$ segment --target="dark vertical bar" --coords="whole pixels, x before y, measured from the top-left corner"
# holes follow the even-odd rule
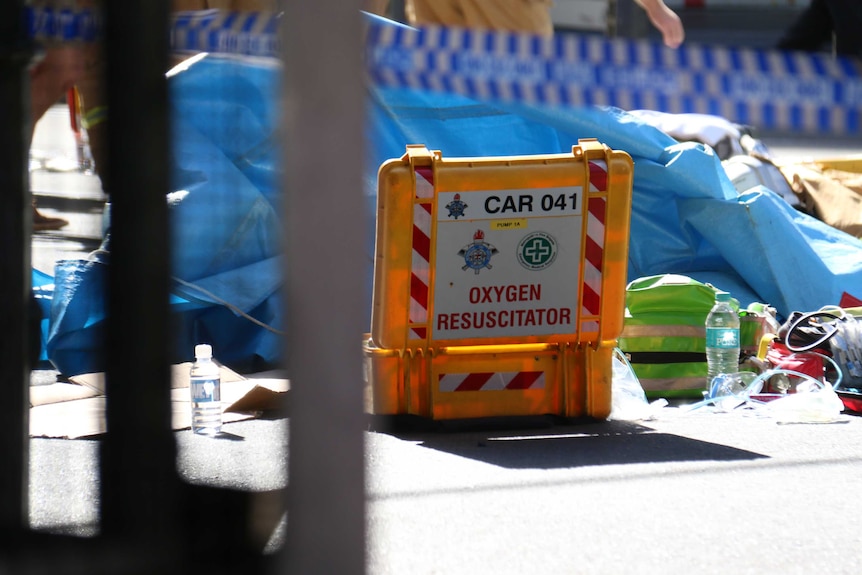
[[[125,0],[104,2],[109,147],[106,186],[111,194],[112,210],[107,337],[104,347],[106,355],[107,432],[103,444],[101,462],[102,522],[104,535],[132,543],[143,556],[166,565],[177,557],[175,532],[184,526],[171,521],[176,510],[179,482],[175,469],[176,450],[171,426],[168,318],[169,268],[169,227],[167,207],[169,140],[167,85],[165,74],[168,67],[168,0]],[[142,567],[141,572],[156,572]]]
[[[614,0],[611,7],[612,13],[609,13],[609,36],[615,37],[634,39],[646,38],[650,33],[650,28],[648,19],[644,10],[639,7],[636,3],[630,0]]]
[[[0,378],[4,391],[0,407],[0,460],[2,467],[0,474],[0,532],[21,533],[28,525],[29,422],[29,398],[30,368],[28,354],[29,331],[28,319],[31,265],[30,240],[31,229],[28,173],[27,169],[31,126],[27,69],[31,54],[24,24],[24,1],[8,0],[0,3],[0,244],[2,251],[0,266],[0,321],[4,331],[0,343]]]
[[[406,22],[405,1],[403,0],[390,0],[387,14],[390,19],[400,22]]]
[[[286,224],[287,370],[291,382],[292,406],[289,424],[288,526],[282,567],[291,573],[365,573],[364,463],[361,352],[361,308],[367,301],[362,272],[368,261],[363,251],[363,193],[361,173],[363,152],[362,127],[363,107],[360,2],[356,0],[307,0],[286,2],[282,28],[282,50],[285,66],[285,220]]]

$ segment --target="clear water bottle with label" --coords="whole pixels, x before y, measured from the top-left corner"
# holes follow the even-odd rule
[[[706,355],[708,367],[706,389],[709,390],[712,382],[716,375],[737,373],[739,368],[740,346],[740,328],[739,315],[731,305],[731,295],[726,292],[717,292],[715,299],[715,304],[709,313],[705,322],[706,334]]]
[[[192,429],[194,433],[205,435],[215,435],[220,432],[222,424],[222,414],[220,394],[220,373],[219,366],[212,360],[212,347],[207,344],[200,344],[195,346],[195,359],[190,372],[190,386],[192,417]]]

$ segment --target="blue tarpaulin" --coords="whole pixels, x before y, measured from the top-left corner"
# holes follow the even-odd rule
[[[354,192],[367,196],[366,237],[369,285],[372,277],[377,168],[387,159],[403,156],[407,144],[423,144],[447,157],[568,153],[580,138],[595,138],[612,148],[628,152],[635,160],[628,279],[668,273],[684,274],[732,293],[744,305],[757,300],[774,306],[781,315],[837,303],[845,292],[862,298],[862,242],[788,206],[780,196],[760,186],[739,197],[712,149],[700,144],[680,142],[622,110],[609,107],[560,107],[473,99],[453,93],[369,84],[367,88],[367,141],[365,173]],[[170,78],[173,107],[175,160],[172,181],[174,274],[178,280],[172,305],[181,318],[176,357],[188,360],[196,340],[210,339],[218,358],[226,363],[277,362],[282,344],[279,335],[242,317],[243,312],[278,330],[284,317],[278,290],[281,283],[279,181],[278,113],[280,70],[273,62],[209,56]],[[56,280],[48,346],[49,358],[67,375],[100,369],[95,341],[103,315],[101,292],[89,283],[103,265],[61,262]],[[391,25],[377,18],[374,25]]]
[[[862,242],[790,207],[782,198],[765,187],[755,188],[740,197],[711,148],[695,143],[680,143],[622,110],[611,108],[587,108],[569,109],[482,103],[454,95],[393,88],[371,88],[369,134],[373,156],[369,160],[368,170],[383,159],[402,155],[405,143],[423,143],[449,157],[569,152],[579,138],[593,137],[615,149],[627,151],[634,159],[633,201],[628,272],[629,279],[667,273],[684,274],[731,292],[745,305],[754,301],[769,303],[785,316],[794,310],[813,310],[838,303],[845,292],[859,296],[862,291]]]
[[[279,161],[277,99],[280,69],[271,62],[208,58],[169,78],[172,109],[172,148],[171,191],[167,197],[171,209],[171,255],[174,279],[170,304],[173,315],[173,362],[192,360],[194,345],[203,342],[211,343],[216,357],[223,363],[244,370],[267,367],[277,362],[281,352],[282,309],[279,292],[282,280]],[[104,370],[101,351],[105,314],[104,284],[109,258],[61,261],[56,265],[46,348],[49,360],[67,376]]]

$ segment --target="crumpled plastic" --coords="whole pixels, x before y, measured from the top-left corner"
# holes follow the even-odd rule
[[[833,388],[829,386],[808,391],[800,391],[769,402],[762,407],[763,411],[779,423],[832,423],[840,419],[840,415],[845,406]]]
[[[845,406],[831,385],[802,373],[781,369],[772,369],[759,374],[744,372],[732,374],[720,374],[714,378],[704,400],[685,408],[685,414],[708,408],[714,413],[725,413],[737,411],[745,411],[752,412],[756,415],[773,419],[778,423],[832,423],[838,421]],[[785,373],[804,379],[795,388],[793,393],[779,394],[760,394],[765,380],[779,373]]]
[[[659,410],[667,405],[667,400],[659,399],[652,402],[648,402],[645,392],[631,366],[620,349],[616,348],[612,357],[612,405],[608,420],[615,421],[634,421],[654,419]]]

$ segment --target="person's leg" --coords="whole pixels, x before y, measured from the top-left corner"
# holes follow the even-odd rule
[[[528,32],[549,36],[553,34],[553,25],[550,16],[551,0],[496,0],[492,2],[485,0],[407,0],[405,7],[408,22],[412,25],[434,25]]]
[[[60,45],[46,49],[43,57],[30,69],[31,117],[33,127],[49,109],[63,97],[82,75],[83,67],[80,48],[68,45]]]
[[[458,27],[466,27],[467,23],[464,14],[461,9],[459,0],[406,0],[405,7],[408,23],[412,25],[434,25]]]
[[[824,0],[831,18],[832,28],[835,34],[835,47],[836,51],[839,55],[862,57],[862,2],[858,0]]]
[[[812,52],[824,49],[832,39],[833,24],[826,0],[813,0],[810,4],[784,33],[776,45],[777,50],[795,50]]]
[[[552,4],[550,0],[496,0],[492,3],[485,0],[461,0],[462,8],[469,22],[476,22],[470,26],[481,26],[491,29],[521,32],[544,35],[549,37],[553,35],[553,24],[550,14],[550,9]]]
[[[80,101],[81,124],[87,133],[89,147],[97,175],[105,173],[107,158],[106,138],[108,113],[106,95],[103,85],[103,80],[105,63],[102,42],[98,41],[87,44],[82,49],[83,71],[76,85]],[[78,0],[77,4],[81,9],[96,10],[101,10],[101,2],[97,0]],[[103,181],[103,192],[108,194]]]
[[[59,45],[48,48],[41,59],[32,66],[30,73],[31,141],[34,133],[36,124],[51,107],[63,98],[66,93],[71,89],[82,75],[83,67],[80,48],[73,45]],[[46,216],[37,210],[34,199],[32,210],[33,231],[57,230],[69,224],[66,219]]]

